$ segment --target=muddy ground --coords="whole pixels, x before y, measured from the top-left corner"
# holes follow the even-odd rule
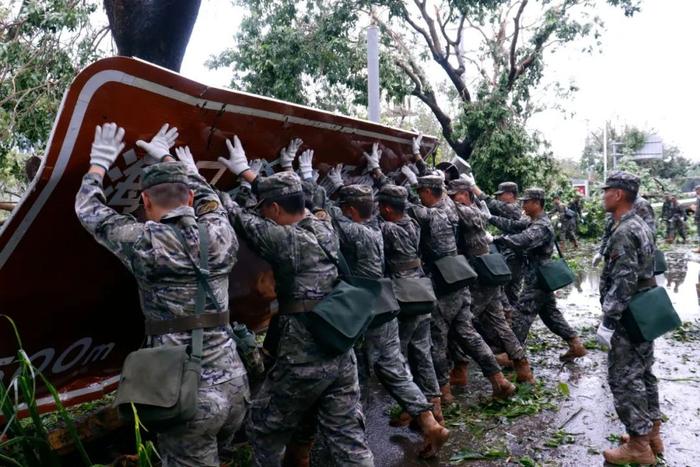
[[[584,245],[574,260],[579,270],[578,284],[557,292],[559,306],[571,324],[578,330],[589,348],[589,355],[574,363],[560,364],[558,356],[565,351],[565,345],[538,321],[528,342],[529,357],[540,385],[530,392],[523,388],[515,401],[508,404],[488,404],[489,384],[474,365],[470,365],[470,382],[464,389],[456,391],[457,402],[445,411],[453,435],[438,459],[427,461],[417,459],[421,437],[410,429],[389,427],[387,413],[396,408],[395,403],[377,383],[373,384],[366,412],[368,435],[377,466],[392,467],[464,465],[477,466],[515,465],[532,466],[587,466],[604,465],[601,451],[616,444],[625,427],[617,420],[607,382],[606,353],[595,344],[595,333],[600,315],[598,288],[599,271],[590,268],[593,245]],[[694,253],[691,246],[665,246],[670,271],[656,280],[666,287],[684,323],[684,328],[657,340],[655,372],[659,380],[662,411],[668,419],[662,429],[666,445],[665,466],[700,466],[700,376],[700,310],[698,298],[700,291],[700,254]],[[322,448],[316,448],[314,465],[328,465]]]

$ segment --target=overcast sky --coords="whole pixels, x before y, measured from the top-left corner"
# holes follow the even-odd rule
[[[700,2],[693,0],[645,0],[641,13],[626,19],[619,10],[604,8],[599,12],[607,27],[601,52],[583,56],[573,48],[548,57],[545,73],[548,80],[573,81],[579,89],[572,99],[563,103],[566,110],[576,114],[568,119],[560,111],[546,111],[532,118],[531,127],[540,130],[551,143],[557,157],[577,159],[582,151],[585,137],[589,129],[601,128],[606,119],[620,128],[626,123],[656,130],[666,143],[677,145],[685,156],[700,161],[700,134],[696,114],[700,106],[700,92],[696,85],[700,71],[697,51],[691,44],[698,44],[696,23],[700,13]],[[203,83],[224,87],[230,82],[230,70],[209,71],[203,63],[209,56],[233,45],[233,35],[237,31],[243,10],[233,6],[229,0],[204,0],[182,67],[182,74]]]

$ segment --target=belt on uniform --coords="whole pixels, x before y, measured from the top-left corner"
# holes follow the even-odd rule
[[[228,309],[227,311],[215,313],[205,313],[164,320],[145,320],[145,335],[159,335],[178,332],[190,331],[194,329],[201,329],[212,328],[227,325],[230,321]]]
[[[279,303],[279,314],[295,314],[307,312],[312,310],[322,300],[303,299],[299,300],[292,300]]]
[[[657,286],[656,279],[655,277],[650,277],[652,278],[638,280],[637,285],[637,290],[642,290],[642,289],[655,287]]]
[[[422,262],[419,258],[415,258],[415,259],[403,261],[399,261],[390,263],[390,269],[394,272],[401,272],[416,269],[422,266]]]

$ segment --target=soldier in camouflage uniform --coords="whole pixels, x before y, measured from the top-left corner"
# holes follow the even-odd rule
[[[167,131],[167,125],[149,142],[137,142],[148,153],[147,162],[166,161],[145,168],[141,180],[142,194],[147,220],[144,224],[129,215],[122,215],[107,206],[102,184],[104,174],[112,165],[123,148],[124,130],[111,123],[97,128],[91,154],[91,168],[84,177],[75,202],[76,213],[82,224],[99,243],[116,255],[137,280],[144,318],[154,322],[184,318],[194,315],[198,283],[192,262],[199,257],[199,237],[197,221],[205,226],[210,237],[209,254],[210,286],[222,310],[228,307],[228,276],[234,264],[238,247],[237,239],[218,197],[197,171],[189,151],[177,151],[184,163],[175,161],[168,153],[177,136],[176,130]],[[193,419],[158,435],[158,450],[164,466],[216,466],[220,465],[219,450],[227,446],[244,419],[249,396],[248,383],[244,367],[237,353],[230,325],[224,323],[204,329],[203,334],[203,358],[197,410]],[[183,331],[149,336],[149,346],[190,345],[191,332]],[[208,296],[204,313],[216,313],[216,306]],[[173,229],[179,229],[188,243],[184,249]]]
[[[656,464],[655,455],[664,452],[660,434],[661,417],[657,381],[652,371],[654,360],[654,342],[633,343],[620,320],[634,294],[641,288],[656,286],[653,273],[655,248],[653,234],[641,218],[634,213],[632,205],[639,188],[639,178],[626,172],[614,172],[608,178],[603,188],[605,190],[603,203],[606,211],[612,214],[615,222],[604,252],[605,263],[600,282],[601,301],[604,317],[598,331],[598,339],[610,349],[608,355],[608,381],[614,397],[615,408],[629,435],[626,443],[615,449],[605,450],[604,455],[607,462],[618,465],[633,463]]]
[[[513,362],[517,375],[518,382],[535,383],[534,379],[523,347],[507,322],[502,307],[501,295],[502,291],[500,286],[487,285],[477,281],[469,286],[472,299],[471,310],[475,318],[483,328],[488,329]],[[448,193],[454,201],[459,218],[457,244],[459,252],[468,258],[472,258],[488,254],[491,237],[486,231],[485,217],[480,209],[475,205],[472,193],[473,184],[468,180],[461,178],[449,182]]]
[[[578,248],[578,245],[575,232],[576,230],[576,213],[563,204],[559,196],[555,196],[553,199],[553,209],[550,213],[550,215],[557,214],[559,218],[560,226],[561,224],[560,239],[562,240],[566,239],[572,242],[574,248]]]
[[[682,239],[683,243],[685,243],[687,234],[686,217],[687,217],[685,211],[682,206],[678,204],[677,198],[674,195],[671,199],[672,204],[669,235],[667,240],[669,243],[673,243],[679,234]]]
[[[515,249],[525,253],[527,266],[524,286],[513,320],[513,329],[520,342],[524,344],[534,319],[539,315],[549,329],[568,343],[570,349],[559,358],[563,361],[571,361],[576,358],[584,356],[587,352],[577,334],[567,322],[556,305],[556,299],[553,292],[540,288],[537,272],[538,265],[551,259],[554,248],[554,231],[544,209],[544,191],[539,188],[530,188],[525,191],[523,207],[530,220],[515,221],[493,215],[488,221],[500,229],[511,234],[493,239],[495,244]]]
[[[661,215],[661,219],[665,225],[665,238],[670,238],[671,229],[670,224],[672,215],[671,212],[672,208],[671,195],[670,193],[664,193],[664,201],[662,206]]]
[[[317,414],[318,427],[334,459],[341,465],[373,465],[373,457],[368,447],[364,427],[364,418],[361,410],[356,358],[352,349],[331,357],[319,347],[304,322],[303,315],[328,295],[337,284],[338,239],[330,222],[319,219],[305,209],[301,181],[290,169],[294,155],[284,158],[281,165],[285,171],[266,177],[256,177],[250,170],[240,141],[235,136],[232,144],[227,140],[230,159],[218,159],[235,174],[248,181],[261,204],[256,210],[245,210],[225,199],[231,223],[255,251],[271,264],[274,272],[280,312],[279,325],[280,336],[275,364],[270,370],[260,390],[253,400],[247,425],[247,431],[254,452],[256,466],[281,466],[286,445],[297,427],[310,414]],[[285,461],[308,466],[310,445],[297,452],[287,453]]]
[[[695,202],[695,206],[694,219],[697,231],[698,238],[700,241],[700,184],[695,187],[696,198]],[[700,253],[700,247],[695,251]]]

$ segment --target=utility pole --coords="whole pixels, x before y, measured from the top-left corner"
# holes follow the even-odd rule
[[[378,28],[374,23],[367,28],[367,58],[368,80],[368,117],[370,121],[376,122],[380,122],[380,94],[379,71],[379,50],[378,37],[379,33]]]
[[[608,123],[606,120],[604,124],[603,135],[603,181],[607,180],[607,161],[608,157],[607,150],[607,129]]]

